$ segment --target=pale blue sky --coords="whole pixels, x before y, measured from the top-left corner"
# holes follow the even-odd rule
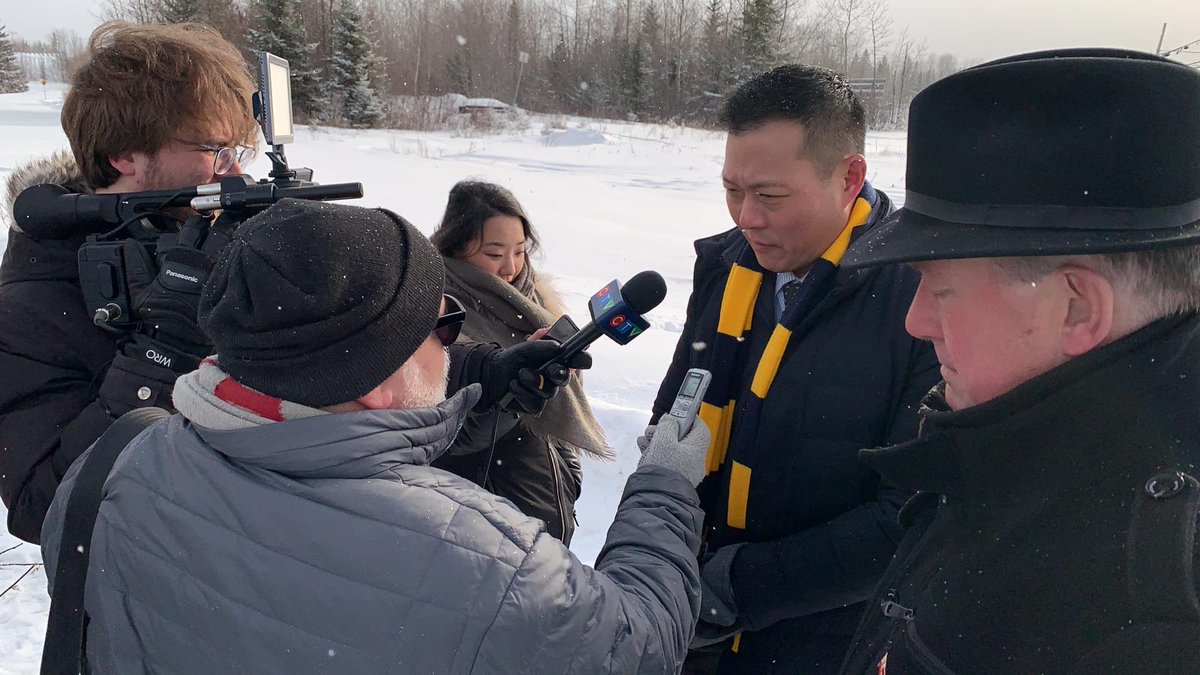
[[[897,31],[907,24],[911,35],[927,40],[931,52],[946,52],[967,58],[987,59],[1034,50],[1074,46],[1110,46],[1152,51],[1156,48],[1164,23],[1168,23],[1162,49],[1170,49],[1200,38],[1200,0],[890,0]],[[1187,64],[1200,59],[1200,53],[1177,56]],[[1200,52],[1199,44],[1192,48]]]
[[[967,59],[984,59],[1039,49],[1068,46],[1112,46],[1154,50],[1164,21],[1168,24],[1163,49],[1172,48],[1200,38],[1200,0],[891,0],[891,11],[897,34],[906,26],[912,36],[926,41],[931,52],[948,52]],[[0,0],[0,23],[6,23],[10,31],[27,38],[42,38],[59,27],[73,29],[83,37],[99,22],[100,0]],[[1199,53],[1178,56],[1186,63],[1200,60]],[[808,6],[819,6],[822,0],[807,0]]]

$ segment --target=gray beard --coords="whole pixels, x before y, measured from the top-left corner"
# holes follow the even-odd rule
[[[406,385],[405,395],[396,401],[394,407],[398,409],[433,407],[446,400],[446,393],[448,385],[449,365],[448,348],[446,351],[441,377],[436,379],[427,379],[423,377],[420,369],[415,360],[411,359],[401,366],[400,371]]]

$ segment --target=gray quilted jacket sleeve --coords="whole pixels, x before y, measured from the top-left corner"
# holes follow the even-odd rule
[[[699,612],[700,586],[697,556],[703,516],[695,489],[677,472],[649,465],[632,474],[594,570],[582,564],[574,555],[565,555],[561,543],[543,532],[521,564],[477,655],[473,672],[606,673],[677,673],[681,669]]]

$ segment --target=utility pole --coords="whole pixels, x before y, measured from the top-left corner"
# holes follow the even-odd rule
[[[514,108],[516,108],[519,95],[520,86],[524,65],[529,61],[530,55],[524,51],[518,51],[519,70],[512,104]]]
[[[1155,53],[1157,55],[1161,55],[1162,50],[1162,46],[1163,40],[1165,36],[1165,31],[1168,24],[1164,21]]]

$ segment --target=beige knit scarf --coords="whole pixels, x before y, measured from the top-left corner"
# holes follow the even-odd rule
[[[528,264],[511,284],[460,259],[446,258],[446,292],[463,302],[468,311],[461,339],[482,342],[491,342],[507,347],[523,341],[537,329],[550,326],[562,313],[562,301],[547,278],[537,275]],[[521,422],[539,438],[565,443],[598,458],[611,459],[614,453],[606,442],[603,430],[594,418],[583,389],[581,376],[576,372],[570,384],[549,401],[540,416],[522,415]]]

